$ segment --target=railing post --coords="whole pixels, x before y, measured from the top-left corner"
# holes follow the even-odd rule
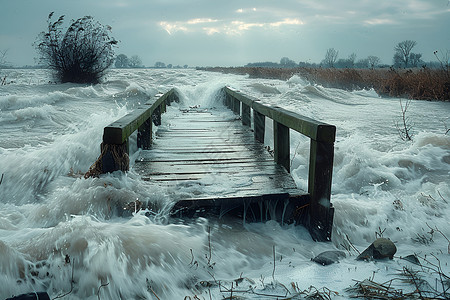
[[[310,154],[310,160],[308,184],[308,191],[311,197],[309,227],[312,238],[318,241],[330,241],[333,221],[334,209],[330,201],[331,195],[332,171],[333,167],[334,145],[333,143],[329,143],[321,142],[311,139]]]
[[[234,98],[232,98],[232,109],[234,113],[239,114],[240,114],[240,101],[238,99]]]
[[[164,100],[162,103],[161,101],[160,108],[161,114],[166,112],[166,103]]]
[[[231,96],[227,93],[226,92],[224,100],[224,104],[226,107],[231,109]]]
[[[279,123],[274,120],[273,122],[274,142],[274,161],[281,165],[290,173],[290,143],[289,128]]]
[[[242,103],[242,117],[241,115],[242,120],[242,124],[246,126],[251,126],[251,119],[250,110],[250,106],[246,105],[247,104]]]
[[[159,106],[153,111],[152,118],[153,123],[157,126],[161,125],[161,106]]]
[[[138,128],[137,143],[137,147],[146,150],[150,149],[152,142],[152,122],[151,118],[149,118]]]
[[[265,127],[265,116],[255,110],[253,110],[254,128],[254,136],[256,140],[262,143],[264,143]]]
[[[129,138],[124,143],[119,145],[111,144],[101,144],[101,154],[100,158],[101,162],[101,173],[106,174],[104,173],[109,173],[120,170],[123,171],[129,171]]]

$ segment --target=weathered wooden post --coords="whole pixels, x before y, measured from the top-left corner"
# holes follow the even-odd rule
[[[265,127],[265,116],[255,110],[253,110],[254,130],[254,136],[256,140],[262,143],[264,143]]]
[[[118,170],[123,171],[129,171],[129,139],[125,143],[121,144],[103,144],[102,142],[101,149],[101,173],[108,173],[113,172]]]
[[[161,101],[160,108],[161,114],[166,112],[166,103],[164,100],[162,103]]]
[[[237,99],[233,97],[232,100],[232,109],[234,113],[239,114],[240,114],[240,101]]]
[[[150,149],[152,142],[152,121],[149,117],[138,129],[137,142],[137,147],[146,150]]]
[[[93,164],[85,175],[86,178],[120,170],[125,171],[129,171],[129,136],[138,129],[137,145],[143,149],[150,149],[152,141],[152,122],[156,125],[161,125],[161,114],[166,111],[166,106],[172,101],[180,100],[173,89],[165,94],[159,94],[155,96],[156,99],[148,102],[115,122],[104,128],[103,141],[101,145],[101,153],[97,161]]]
[[[250,106],[246,105],[247,104],[242,103],[242,113],[241,117],[242,119],[242,124],[246,126],[251,126],[251,114],[250,116],[251,111]]]
[[[154,111],[152,115],[152,119],[153,123],[157,126],[161,125],[161,106],[158,106]]]
[[[322,137],[327,136],[329,139],[320,141],[316,139],[311,139],[310,152],[310,160],[308,184],[308,191],[311,197],[309,229],[314,240],[321,241],[331,241],[331,235],[334,212],[334,209],[330,201],[331,196],[332,174],[334,154],[335,127],[329,125],[325,126],[319,125],[317,131],[317,137]]]
[[[289,127],[285,126],[286,125],[281,124],[274,120],[273,122],[274,144],[274,161],[281,165],[290,173],[290,142]]]

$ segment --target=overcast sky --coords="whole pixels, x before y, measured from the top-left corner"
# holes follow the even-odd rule
[[[32,45],[38,34],[46,28],[46,20],[49,13],[54,11],[56,16],[66,15],[66,22],[89,14],[101,23],[112,26],[112,36],[120,41],[116,54],[139,55],[146,66],[152,66],[158,61],[175,65],[204,66],[237,66],[252,62],[268,61],[279,62],[282,57],[288,57],[295,61],[321,62],[328,48],[334,48],[339,51],[339,58],[347,58],[353,51],[359,59],[372,55],[379,56],[384,64],[392,64],[393,48],[399,42],[408,39],[418,41],[412,52],[422,53],[425,61],[434,60],[433,50],[450,50],[450,0],[161,0],[0,0],[0,50],[7,50],[7,60],[14,65],[35,65],[36,52]]]

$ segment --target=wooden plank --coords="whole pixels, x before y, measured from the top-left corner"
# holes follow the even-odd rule
[[[291,194],[281,192],[268,195],[231,196],[225,199],[211,197],[192,201],[190,199],[177,201],[172,211],[173,216],[180,217],[203,217],[216,216],[220,217],[227,216],[232,216],[237,217],[245,222],[263,222],[269,220],[275,220],[283,224],[301,224],[306,217],[305,209],[309,200],[308,195],[303,195],[295,196]]]
[[[255,142],[253,132],[247,127],[243,127],[238,119],[226,117],[227,122],[216,122],[224,119],[224,113],[211,112],[200,116],[193,109],[173,118],[170,127],[158,129],[152,148],[148,151],[142,151],[141,155],[137,160],[134,168],[143,179],[168,188],[170,196],[176,198],[186,196],[192,188],[196,191],[189,200],[194,201],[210,197],[221,198],[238,197],[253,197],[260,198],[266,195],[291,192],[295,194],[299,194],[294,181],[283,167],[274,162],[273,158],[261,143]],[[207,122],[200,117],[207,116]],[[216,190],[223,190],[219,195]]]

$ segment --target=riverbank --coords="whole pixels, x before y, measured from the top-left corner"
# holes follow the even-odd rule
[[[368,69],[345,69],[323,68],[274,68],[252,67],[215,67],[211,68],[200,68],[201,70],[244,75],[247,74],[252,78],[258,78],[288,80],[294,75],[300,76],[312,83],[321,85],[325,87],[342,89],[350,91],[361,89],[374,89],[380,96],[387,97],[400,97],[419,100],[450,101],[450,74],[443,70],[437,70],[425,68],[417,69],[376,69],[372,70]]]

